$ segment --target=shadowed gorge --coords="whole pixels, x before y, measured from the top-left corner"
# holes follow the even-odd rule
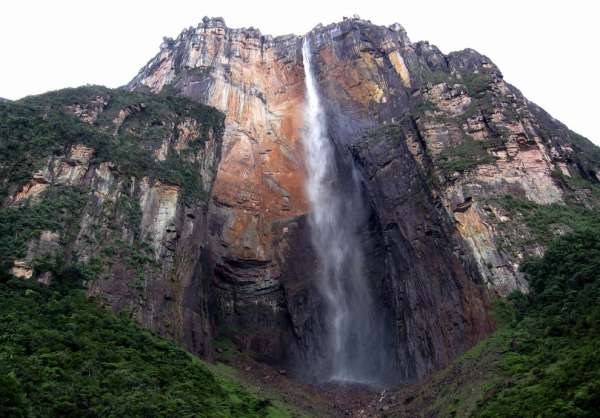
[[[0,394],[19,410],[27,398],[35,401],[27,416],[54,415],[92,405],[97,415],[114,407],[114,416],[130,413],[117,407],[139,381],[168,390],[177,400],[162,395],[146,405],[135,394],[130,415],[192,414],[211,416],[516,416],[539,416],[549,404],[555,416],[593,416],[598,390],[598,311],[597,286],[597,230],[600,207],[600,149],[527,100],[488,57],[470,49],[445,54],[426,41],[412,42],[401,24],[381,26],[355,16],[302,34],[272,37],[254,28],[228,28],[222,18],[206,18],[174,39],[165,38],[157,53],[123,89],[85,86],[0,103],[0,294],[15,301],[2,307],[9,319],[0,336],[0,382],[8,389]],[[54,384],[52,393],[66,393],[60,402],[34,395],[36,385],[57,381],[62,374],[86,387],[81,394]],[[100,370],[125,391],[91,389],[87,371]],[[31,362],[48,351],[58,359],[80,351],[84,364],[52,362],[47,369]],[[131,355],[127,376],[113,374],[109,345],[118,347],[116,357]],[[136,373],[129,370],[145,356],[155,363],[166,352],[164,368]],[[55,345],[25,342],[39,325]],[[95,306],[94,302],[127,317],[157,335],[151,335]],[[103,345],[92,324],[118,333]],[[207,367],[160,338],[171,340],[190,353],[213,363]],[[32,312],[31,325],[18,326],[20,312]],[[181,368],[181,386],[169,375]],[[243,383],[244,389],[229,387],[231,378]],[[75,337],[70,327],[86,333]]]

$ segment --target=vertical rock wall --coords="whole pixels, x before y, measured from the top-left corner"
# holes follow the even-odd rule
[[[213,258],[208,250],[208,200],[220,158],[223,117],[218,111],[181,99],[171,101],[151,95],[128,93],[97,87],[83,87],[30,98],[24,103],[15,104],[14,115],[18,121],[20,106],[32,112],[31,120],[23,120],[22,126],[48,123],[44,138],[48,141],[44,148],[35,149],[37,138],[25,138],[25,153],[14,157],[17,164],[29,164],[39,168],[22,185],[2,178],[9,192],[1,210],[21,210],[24,216],[31,211],[27,232],[33,237],[27,244],[26,256],[13,260],[12,273],[21,277],[32,277],[49,284],[62,269],[76,270],[88,286],[88,293],[115,310],[128,312],[143,325],[182,344],[193,353],[211,356],[213,333],[208,312],[209,282],[214,270]],[[38,223],[51,224],[56,229],[37,231]],[[57,219],[38,219],[37,213]],[[24,163],[18,160],[31,158]]]
[[[447,363],[494,328],[488,316],[489,294],[504,294],[527,287],[518,271],[521,255],[501,249],[503,222],[509,222],[493,199],[509,194],[544,205],[564,200],[564,186],[556,178],[556,172],[593,178],[598,177],[598,160],[583,156],[594,147],[551,118],[504,81],[500,72],[489,59],[469,49],[445,55],[427,42],[412,43],[400,25],[378,26],[360,19],[347,19],[339,23],[317,27],[308,34],[315,50],[315,69],[341,176],[347,178],[358,168],[370,217],[362,229],[369,260],[369,280],[389,315],[389,330],[395,341],[399,373],[403,379],[417,378]],[[176,40],[166,39],[159,54],[129,83],[131,89],[171,92],[217,107],[227,115],[223,153],[211,201],[209,228],[216,265],[212,287],[212,309],[221,324],[228,324],[239,343],[273,359],[303,358],[309,350],[320,350],[312,336],[319,332],[322,306],[312,284],[314,262],[305,215],[308,209],[303,192],[305,172],[301,149],[303,89],[299,36],[269,37],[254,29],[227,29],[222,19],[205,19],[197,27],[184,30]]]

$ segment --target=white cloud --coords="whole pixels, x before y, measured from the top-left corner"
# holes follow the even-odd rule
[[[599,14],[594,1],[522,1],[506,0],[502,2],[460,1],[345,0],[337,2],[321,0],[273,1],[135,1],[119,0],[89,1],[43,0],[4,1],[0,15],[0,36],[2,40],[2,61],[0,83],[0,97],[15,98],[59,88],[90,83],[115,87],[128,82],[157,51],[163,36],[175,37],[184,27],[196,25],[203,16],[223,16],[230,27],[254,26],[266,34],[304,33],[320,22],[326,24],[356,13],[378,24],[402,23],[412,40],[429,40],[445,52],[470,47],[490,57],[504,73],[506,80],[519,87],[529,99],[537,103],[570,127],[600,144],[600,125],[596,121],[596,98],[600,96],[600,88],[595,79],[600,60],[595,43],[600,37],[600,26],[596,22]]]

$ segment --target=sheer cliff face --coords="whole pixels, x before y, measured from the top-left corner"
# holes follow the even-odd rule
[[[36,279],[48,284],[59,275],[80,277],[87,286],[88,292],[115,310],[128,312],[143,325],[186,346],[191,352],[211,356],[212,329],[208,317],[208,280],[214,268],[207,247],[207,221],[208,201],[220,156],[223,115],[214,109],[185,100],[112,90],[100,87],[83,87],[45,94],[2,105],[0,110],[3,126],[2,146],[6,149],[20,149],[18,153],[4,153],[0,164],[1,192],[0,223],[7,240],[0,251],[3,264],[9,262],[10,273],[18,277]]]
[[[427,42],[411,43],[401,26],[380,27],[358,19],[349,19],[337,24],[316,28],[307,35],[312,45],[314,67],[341,173],[349,176],[353,167],[358,168],[370,217],[363,229],[370,281],[387,313],[401,377],[415,378],[443,365],[487,333],[492,327],[487,315],[488,293],[502,294],[527,287],[517,270],[522,257],[543,248],[518,241],[525,227],[509,217],[499,198],[507,194],[540,204],[560,202],[573,195],[566,185],[570,177],[598,180],[599,167],[596,147],[544,113],[503,80],[501,73],[490,60],[470,49],[445,55]],[[209,210],[209,232],[215,265],[211,294],[212,311],[218,324],[231,324],[239,343],[271,358],[304,357],[307,351],[318,350],[313,337],[319,332],[321,305],[311,282],[314,259],[304,215],[309,211],[303,191],[305,172],[301,142],[303,92],[302,38],[294,36],[272,38],[252,29],[228,29],[221,19],[204,19],[198,27],[185,30],[176,40],[166,39],[159,54],[129,83],[129,89],[175,93],[218,108],[226,114],[223,148]]]
[[[223,140],[223,151],[213,191],[210,231],[216,263],[214,293],[217,309],[226,317],[235,316],[240,309],[255,310],[257,300],[275,315],[283,316],[284,297],[279,279],[283,268],[276,255],[285,249],[285,234],[291,227],[280,226],[307,212],[307,206],[304,194],[305,172],[303,161],[301,137],[303,94],[303,74],[298,38],[294,36],[278,38],[263,37],[257,30],[229,30],[220,19],[204,21],[198,28],[184,31],[176,41],[166,40],[161,46],[161,51],[129,85],[135,89],[148,87],[153,92],[169,90],[217,108],[228,115]],[[273,342],[273,336],[264,339]]]

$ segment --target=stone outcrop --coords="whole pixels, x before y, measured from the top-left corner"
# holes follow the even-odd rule
[[[106,97],[100,95],[93,98],[87,102],[81,103],[75,103],[67,107],[68,111],[72,113],[85,123],[92,124],[97,120],[99,114],[104,110],[108,103]]]

